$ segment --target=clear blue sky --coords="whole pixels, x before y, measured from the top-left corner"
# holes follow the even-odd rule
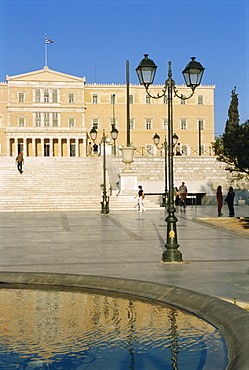
[[[125,64],[128,59],[130,63],[130,83],[138,83],[135,69],[145,53],[158,65],[155,83],[163,84],[167,76],[167,62],[172,60],[173,77],[177,84],[183,84],[182,71],[193,55],[206,67],[202,83],[206,85],[216,84],[215,99],[215,131],[217,135],[223,132],[230,100],[231,91],[236,85],[239,96],[239,110],[242,123],[249,117],[249,0],[243,0],[155,0],[151,1],[143,0],[36,0],[0,0],[0,81],[5,81],[6,75],[10,76],[44,68],[44,36],[53,39],[54,43],[48,46],[48,65],[51,69],[81,77],[85,76],[88,83],[125,83]]]

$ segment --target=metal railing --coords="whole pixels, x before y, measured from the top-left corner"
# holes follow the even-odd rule
[[[212,147],[210,145],[210,147],[203,150],[203,148],[200,155],[199,152],[199,148],[197,147],[191,147],[191,149],[190,153],[183,152],[182,151],[181,156],[215,156],[215,153]],[[145,147],[137,147],[134,154],[136,155],[143,156],[150,156],[148,157],[156,156],[164,156],[164,149],[162,148],[158,148],[156,152],[156,154],[154,154],[152,150],[149,150]],[[174,152],[174,155],[176,155],[176,152]]]

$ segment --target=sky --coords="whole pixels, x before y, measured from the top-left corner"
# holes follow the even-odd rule
[[[146,52],[158,67],[154,83],[163,85],[167,77],[168,60],[172,62],[173,80],[180,85],[184,83],[182,71],[193,55],[205,68],[202,85],[215,85],[215,135],[223,134],[232,92],[235,85],[239,100],[240,123],[246,122],[249,116],[249,0],[243,0],[135,0],[0,0],[0,82],[6,81],[6,75],[11,76],[41,69],[45,66],[44,38],[46,34],[54,43],[47,45],[48,55],[48,65],[50,69],[80,77],[86,77],[87,83],[107,83],[124,84],[126,79],[125,66],[128,59],[130,67],[130,83],[139,84],[135,70]]]

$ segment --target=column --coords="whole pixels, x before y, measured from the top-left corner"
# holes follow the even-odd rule
[[[53,144],[53,139],[51,138],[49,139],[50,145],[50,152],[49,150],[50,157],[53,157],[54,153],[52,152],[54,151]]]
[[[18,154],[18,138],[15,138],[14,141],[14,156],[17,156]]]
[[[65,139],[67,140],[67,156],[70,157],[70,138]]]
[[[58,138],[58,157],[61,157],[61,138]]]
[[[7,149],[6,147],[7,152],[6,150],[6,155],[9,156],[11,155],[10,148],[11,145],[10,140],[12,139],[7,139],[6,143]]]
[[[35,145],[36,143],[36,139],[34,138],[32,138],[32,156],[33,158],[36,154],[36,150],[34,149],[36,149]]]
[[[44,157],[44,138],[41,138],[41,156]]]
[[[27,138],[25,138],[27,137],[23,138],[23,156],[26,157],[27,157]]]

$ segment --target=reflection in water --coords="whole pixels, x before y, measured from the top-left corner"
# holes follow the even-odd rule
[[[171,309],[169,315],[169,319],[171,324],[170,331],[171,352],[172,356],[171,357],[172,362],[172,366],[173,370],[178,370],[177,361],[177,355],[179,352],[178,340],[178,336],[177,329],[178,329],[176,319],[177,313],[175,309]]]
[[[91,294],[86,291],[73,289],[69,291],[56,288],[48,290],[37,287],[33,289],[11,289],[7,285],[2,285],[0,291],[0,369],[12,370],[45,369],[55,370],[60,369],[70,370],[99,369],[129,369],[133,370],[148,369],[156,370],[169,369],[218,369],[225,369],[228,361],[224,342],[219,333],[213,326],[195,316],[181,310],[149,301],[127,298],[122,298],[116,295]]]

